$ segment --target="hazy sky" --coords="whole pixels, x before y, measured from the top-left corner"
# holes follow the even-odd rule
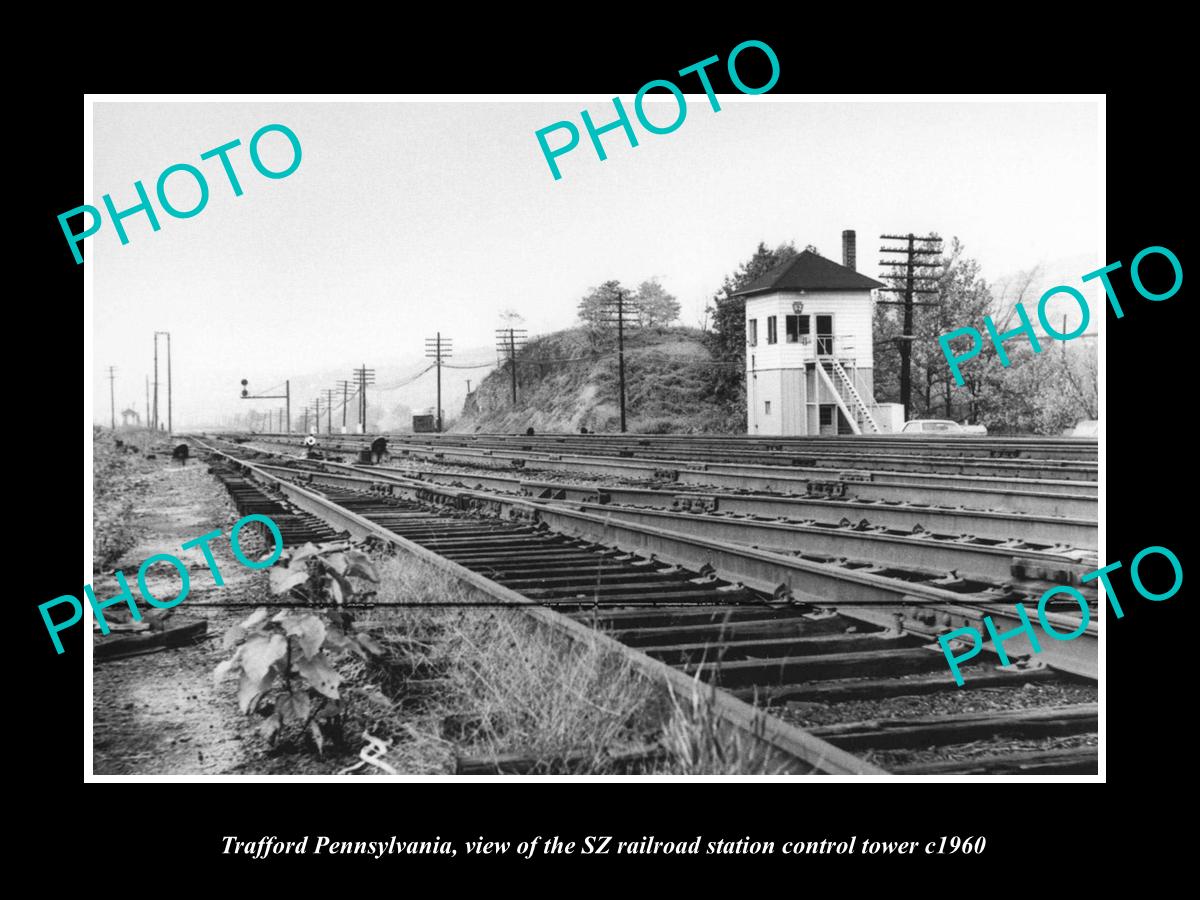
[[[94,274],[94,420],[108,422],[107,365],[117,365],[117,406],[144,407],[144,376],[151,370],[153,330],[172,331],[176,428],[239,411],[239,378],[248,377],[256,388],[327,371],[343,378],[361,361],[380,370],[381,378],[419,368],[423,339],[440,328],[472,362],[486,357],[503,308],[518,310],[533,334],[571,325],[580,295],[610,277],[632,285],[654,275],[683,303],[682,323],[696,325],[711,294],[760,241],[810,243],[840,262],[842,229],[857,229],[859,270],[877,276],[879,233],[935,230],[960,237],[991,279],[1042,263],[1078,258],[1099,267],[1098,112],[1093,103],[790,103],[769,97],[723,98],[716,114],[703,95],[688,97],[688,117],[676,132],[659,137],[634,124],[640,144],[632,149],[620,130],[603,135],[608,161],[598,161],[585,132],[577,149],[559,158],[563,179],[553,180],[533,132],[563,118],[579,124],[582,107],[600,124],[611,120],[612,102],[430,103],[96,103],[94,111],[94,206],[109,192],[119,210],[137,203],[132,183],[140,178],[150,195],[162,169],[186,161],[206,173],[211,193],[207,207],[192,219],[170,219],[154,200],[162,228],[154,233],[142,213],[125,220],[131,243],[122,247],[109,220],[85,245]],[[304,160],[292,176],[271,181],[255,172],[246,148],[252,133],[266,123],[284,123],[300,137]],[[230,154],[245,194],[235,198],[217,160],[199,161],[200,153],[236,138],[243,144]],[[284,138],[276,133],[262,142],[264,161],[278,169],[291,158]],[[174,175],[167,194],[179,208],[193,205],[196,192],[185,175]],[[649,113],[664,124],[672,118],[674,100]]]

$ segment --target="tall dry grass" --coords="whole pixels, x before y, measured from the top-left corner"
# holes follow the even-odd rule
[[[381,692],[366,714],[365,729],[392,742],[387,759],[399,772],[453,772],[456,758],[489,759],[514,755],[533,761],[534,772],[562,771],[561,759],[572,757],[571,771],[597,773],[620,771],[612,757],[655,746],[665,751],[649,770],[661,774],[754,774],[774,771],[755,742],[746,736],[726,733],[715,716],[709,689],[701,683],[686,697],[646,678],[623,654],[614,652],[598,640],[577,640],[549,629],[520,610],[455,606],[482,599],[430,565],[407,558],[387,558],[380,563],[379,601],[407,604],[374,612],[364,621],[389,651],[386,661],[369,663],[367,674]]]

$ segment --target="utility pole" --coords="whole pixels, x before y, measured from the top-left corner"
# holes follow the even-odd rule
[[[340,380],[338,383],[343,391],[343,415],[342,430],[344,434],[346,432],[349,388],[350,382],[346,380]]]
[[[334,393],[334,389],[326,389],[327,409],[327,433],[331,435],[332,433],[332,397]]]
[[[515,409],[517,401],[517,376],[515,355],[515,342],[513,329],[509,329],[509,337],[510,368],[511,376],[511,394],[512,404]]]
[[[115,432],[115,366],[108,366],[109,373],[110,387],[110,419],[111,429]]]
[[[366,368],[365,363],[353,372],[358,385],[359,395],[359,417],[360,433],[365,434],[367,421],[367,405],[366,390],[367,384],[375,384],[375,370]]]
[[[618,289],[617,296],[618,351],[619,373],[620,415],[620,433],[626,433],[626,399],[625,366],[623,347],[623,320],[625,289]]]
[[[306,405],[303,412],[304,418],[303,430],[306,435],[308,432],[308,421],[309,409]]]
[[[914,306],[939,306],[938,302],[924,303],[914,303],[914,294],[938,294],[937,289],[928,287],[930,281],[936,282],[937,274],[917,274],[917,269],[937,269],[941,267],[941,238],[933,235],[919,236],[909,233],[905,235],[883,234],[880,239],[906,242],[904,247],[880,247],[881,253],[904,254],[903,260],[881,260],[879,265],[901,267],[901,271],[893,271],[882,276],[901,283],[900,287],[882,288],[883,291],[902,293],[904,299],[900,301],[876,301],[885,305],[900,305],[904,307],[903,328],[902,334],[896,338],[901,359],[900,391],[905,421],[911,416],[911,359],[912,343],[915,339],[913,332]],[[921,256],[939,257],[938,262],[919,262]],[[918,241],[922,243],[922,247],[915,246]]]
[[[148,428],[150,424],[150,386],[149,388],[150,380],[148,374],[145,381],[146,393],[146,417],[145,421]]]
[[[159,331],[154,331],[154,380],[153,403],[153,413],[152,430],[157,433],[158,429],[158,388],[159,384],[158,377],[158,337]]]
[[[620,416],[620,432],[625,433],[627,429],[626,412],[626,381],[624,351],[624,315],[629,293],[616,282],[608,282],[600,289],[606,292],[601,302],[600,321],[609,324],[616,320],[618,342],[618,377]]]
[[[436,360],[437,377],[436,432],[441,433],[443,429],[441,382],[442,359],[452,356],[452,338],[443,339],[439,331],[434,338],[425,338],[425,356]]]
[[[518,349],[523,347],[527,339],[527,329],[508,328],[496,329],[497,351],[507,356],[510,365],[512,405],[515,409],[517,402],[517,374],[516,357]]]
[[[172,408],[172,389],[171,366],[171,336],[169,331],[160,331],[156,333],[156,348],[157,346],[157,335],[161,334],[166,336],[167,346],[167,369],[168,383],[167,388],[168,410],[168,433],[173,433]]]

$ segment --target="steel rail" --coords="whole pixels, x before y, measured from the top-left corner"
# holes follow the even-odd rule
[[[1040,548],[1026,546],[1035,536],[1027,531],[1024,541],[1015,539],[1016,529],[995,543],[971,543],[931,531],[902,534],[792,522],[777,522],[600,503],[593,487],[590,496],[585,488],[576,488],[576,498],[543,495],[566,493],[550,482],[542,496],[532,498],[552,503],[569,502],[586,511],[614,516],[626,521],[654,524],[676,531],[746,544],[757,543],[784,552],[793,548],[816,554],[853,555],[856,551],[872,561],[906,565],[919,565],[1002,582],[1023,577],[1022,570],[1030,569],[1050,573],[1052,580],[1080,585],[1078,576],[1096,568],[1094,552],[1064,546]],[[325,463],[324,467],[377,479],[394,477],[401,483],[414,479],[455,485],[455,477],[430,478],[423,471],[407,477],[384,469],[353,467],[337,463]],[[529,484],[514,478],[486,479],[514,496]],[[663,492],[628,491],[635,497]],[[603,494],[623,497],[627,493],[617,489]]]
[[[797,466],[759,465],[748,463],[695,463],[669,458],[631,458],[600,455],[560,455],[510,451],[493,451],[462,448],[444,450],[406,447],[406,454],[439,460],[453,459],[517,461],[527,469],[532,461],[543,467],[608,474],[643,473],[643,477],[652,477],[655,472],[678,472],[680,478],[697,473],[705,475],[730,475],[761,480],[778,480],[782,483],[854,479],[880,485],[902,485],[934,491],[967,488],[996,492],[1011,492],[1015,483],[1035,492],[1096,497],[1096,482],[1048,479],[1012,478],[867,469],[861,470],[846,466],[834,469]]]
[[[643,482],[670,482],[703,489],[712,487],[800,495],[805,495],[818,488],[838,497],[885,502],[927,502],[934,505],[997,511],[1006,509],[1027,514],[1094,519],[1098,502],[1096,483],[1045,480],[1022,482],[1024,489],[1014,489],[1012,480],[957,476],[925,476],[918,473],[873,472],[850,470],[820,470],[809,475],[797,474],[800,470],[774,466],[735,466],[707,464],[688,467],[672,466],[670,459],[658,464],[613,457],[567,458],[505,453],[498,456],[493,451],[464,449],[444,451],[408,448],[401,451],[404,455],[489,469],[581,473],[591,476],[612,476]],[[333,441],[322,446],[345,447],[343,442]]]
[[[488,449],[501,452],[572,455],[577,456],[611,456],[649,461],[669,460],[696,463],[761,465],[817,472],[868,465],[878,471],[973,477],[1095,482],[1097,475],[1097,464],[1092,462],[1072,463],[1061,462],[1047,463],[1031,460],[967,460],[913,459],[881,453],[824,455],[811,453],[780,454],[747,450],[709,451],[681,448],[630,449],[621,445],[600,444],[589,447],[575,445],[561,448],[542,443],[521,443],[514,441],[471,445],[455,445],[454,449]],[[432,445],[421,447],[405,442],[396,442],[411,449],[446,450],[452,447]]]
[[[723,457],[692,453],[661,454],[615,450],[611,453],[586,451],[605,449],[596,447],[564,452],[556,448],[518,443],[487,446],[417,446],[410,442],[396,441],[402,448],[401,453],[446,458],[451,454],[464,458],[493,457],[497,459],[550,460],[577,464],[591,459],[606,462],[637,462],[657,468],[679,468],[722,469],[727,467],[763,474],[782,471],[792,475],[803,474],[816,479],[824,479],[841,470],[852,470],[866,463],[877,476],[897,479],[908,476],[903,482],[933,486],[969,483],[979,487],[1009,486],[1016,479],[1046,490],[1087,493],[1090,485],[1093,493],[1097,471],[1094,465],[1077,471],[1078,478],[1063,478],[1064,472],[1056,469],[1023,468],[989,462],[973,469],[957,463],[943,467],[949,471],[940,471],[888,466],[886,458],[878,456],[849,458],[843,457],[828,465],[809,465],[813,460],[795,456],[781,457],[774,462],[756,461],[747,453],[727,454]],[[319,438],[317,446],[343,452],[356,452],[361,442],[334,437]],[[258,436],[271,442],[280,439]]]
[[[560,471],[612,476],[644,481],[672,482],[696,488],[713,487],[801,495],[808,494],[811,485],[824,487],[843,496],[865,500],[910,502],[915,499],[941,506],[959,506],[998,510],[1006,508],[1033,515],[1054,515],[1078,518],[1095,517],[1097,503],[1093,487],[1082,489],[1083,482],[1050,483],[1042,482],[1031,483],[1030,489],[1013,489],[1011,483],[993,480],[981,485],[978,479],[960,478],[953,484],[931,484],[897,478],[891,473],[851,473],[823,472],[821,478],[805,477],[777,467],[761,467],[751,470],[746,467],[707,466],[694,468],[675,468],[612,458],[599,458],[572,460],[505,457],[511,464],[505,467],[491,454],[475,456],[449,456],[476,464],[512,470],[514,459],[524,471]],[[434,461],[448,461],[446,453],[431,454]]]
[[[672,483],[680,486],[673,493],[662,487],[644,488],[616,485],[597,485],[593,491],[637,503],[639,497],[670,493],[678,497],[712,495],[721,508],[752,514],[786,515],[790,504],[854,504],[869,516],[890,516],[892,520],[877,523],[907,527],[924,522],[894,521],[911,509],[913,515],[932,519],[950,513],[958,524],[944,526],[949,532],[1004,539],[1014,535],[1011,531],[997,529],[997,523],[1020,516],[1018,524],[1043,525],[1048,533],[1036,532],[1049,541],[1094,549],[1097,542],[1097,498],[1082,495],[1050,494],[1017,490],[989,490],[974,488],[923,488],[855,480],[819,481],[775,476],[763,478],[687,470],[666,472],[643,466],[624,466],[597,473],[595,467],[581,466],[579,470],[590,475],[639,476],[628,480],[659,484]],[[492,470],[464,467],[470,470],[444,473],[413,467],[412,476],[444,481],[450,476],[502,489],[513,477],[495,473],[513,471],[510,467]],[[538,486],[540,490],[578,490],[568,483],[527,480],[522,483]],[[830,490],[836,497],[807,494],[810,487]],[[519,471],[548,471],[545,467],[532,466]],[[658,473],[671,481],[650,481]],[[377,466],[375,471],[389,471],[390,466]],[[770,504],[770,512],[755,507]]]
[[[561,445],[592,445],[598,442],[618,443],[633,447],[676,446],[762,448],[779,453],[789,453],[827,447],[842,453],[871,454],[889,448],[915,456],[938,454],[988,459],[1077,459],[1081,461],[1097,461],[1099,444],[1095,438],[1052,438],[1032,436],[963,435],[940,439],[919,435],[793,436],[706,434],[669,434],[663,435],[632,433],[624,435],[606,432],[583,435],[570,432],[542,432],[533,436],[509,433],[484,432],[474,433],[415,433],[405,432],[380,432],[391,441],[432,444],[442,442],[462,445],[485,441],[527,442],[533,440]],[[293,439],[297,436],[277,432],[255,432],[264,436]]]
[[[511,442],[535,440],[560,445],[588,445],[603,442],[634,447],[696,447],[765,449],[779,453],[805,452],[825,449],[848,454],[873,454],[882,449],[905,453],[915,457],[933,455],[990,459],[1061,459],[1095,462],[1099,456],[1097,439],[987,436],[963,435],[952,438],[937,439],[920,435],[787,436],[721,435],[712,434],[670,435],[600,433],[584,435],[571,433],[547,432],[532,436],[497,433],[441,434],[389,433],[388,440],[410,442],[469,444],[484,441],[498,440]]]
[[[404,433],[388,436],[390,441],[412,445],[438,446],[507,447],[517,445],[521,448],[568,452],[622,451],[636,455],[663,452],[675,454],[690,453],[714,459],[734,455],[738,458],[760,457],[764,460],[785,460],[795,456],[805,456],[819,461],[813,465],[839,465],[838,460],[859,458],[886,459],[901,465],[931,465],[1008,468],[1017,471],[1035,469],[1095,471],[1097,463],[1094,445],[1088,458],[1054,458],[1035,456],[1018,457],[1005,454],[1005,448],[988,445],[988,455],[969,455],[953,452],[955,448],[927,448],[910,439],[907,444],[885,444],[877,442],[867,445],[845,443],[825,446],[743,442],[736,444],[710,441],[703,438],[683,438],[648,440],[638,436],[621,436],[605,434],[571,436],[521,435],[417,435]]]
[[[1016,539],[1000,545],[976,544],[960,540],[945,540],[928,533],[917,535],[825,527],[796,523],[758,521],[754,519],[590,503],[576,503],[578,509],[628,522],[653,526],[685,534],[759,547],[781,553],[796,551],[813,554],[868,559],[873,562],[935,569],[964,576],[1001,582],[1022,578],[1017,568],[1056,572],[1051,580],[1079,585],[1079,576],[1097,569],[1095,555],[1076,550],[1040,550],[1021,547]]]
[[[1096,520],[990,510],[980,510],[919,504],[768,494],[747,494],[632,487],[594,483],[573,483],[529,480],[513,476],[413,468],[401,471],[411,477],[465,487],[490,488],[545,499],[550,498],[664,508],[702,508],[742,515],[835,523],[844,519],[888,527],[1003,540],[1019,536],[1048,543],[1094,550],[1098,547]],[[364,470],[341,463],[326,462],[327,466],[357,471]],[[390,470],[388,466],[375,466],[370,470],[382,476]]]

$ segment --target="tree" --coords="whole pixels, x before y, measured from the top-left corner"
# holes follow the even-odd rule
[[[655,277],[641,283],[632,301],[637,324],[644,327],[659,327],[668,325],[679,317],[680,305],[676,298],[665,290]]]
[[[618,298],[622,298],[626,313],[626,324],[635,319],[631,292],[625,288],[616,280],[608,280],[598,287],[591,289],[581,300],[578,305],[578,315],[581,321],[594,331],[607,331],[616,327],[616,313]]]
[[[993,433],[1060,434],[1081,420],[1098,418],[1096,348],[1087,340],[1052,347],[1044,346],[1040,353],[1035,353],[1027,342],[1014,343],[1008,350],[1010,365],[1006,368],[993,358],[982,377],[984,384],[978,404],[980,421]]]
[[[790,241],[771,250],[761,241],[753,255],[734,272],[727,276],[706,311],[712,315],[712,329],[706,335],[706,340],[717,364],[713,368],[713,390],[716,398],[729,402],[745,404],[744,376],[745,362],[745,304],[743,298],[731,296],[736,292],[778,266],[794,258],[799,253]]]
[[[979,356],[971,362],[980,364],[963,368],[964,387],[969,399],[968,414],[972,422],[987,424],[988,417],[1000,424],[995,418],[998,402],[997,398],[1007,390],[1007,385],[1003,383],[1008,369],[1001,365],[996,347],[985,333]],[[998,293],[989,291],[991,299],[986,308],[976,315],[976,326],[982,330],[982,316],[990,313],[998,333],[1009,331],[1018,306],[1031,296],[1033,286],[1040,273],[1040,268],[1036,266],[1026,271],[1021,272],[999,286]],[[1008,430],[1029,430],[1010,424],[1002,426]],[[967,324],[972,320],[964,320],[963,324],[947,326],[947,331]],[[953,376],[947,373],[947,377],[953,381]],[[961,390],[957,386],[951,390]],[[1006,350],[1007,355],[1014,356]]]

